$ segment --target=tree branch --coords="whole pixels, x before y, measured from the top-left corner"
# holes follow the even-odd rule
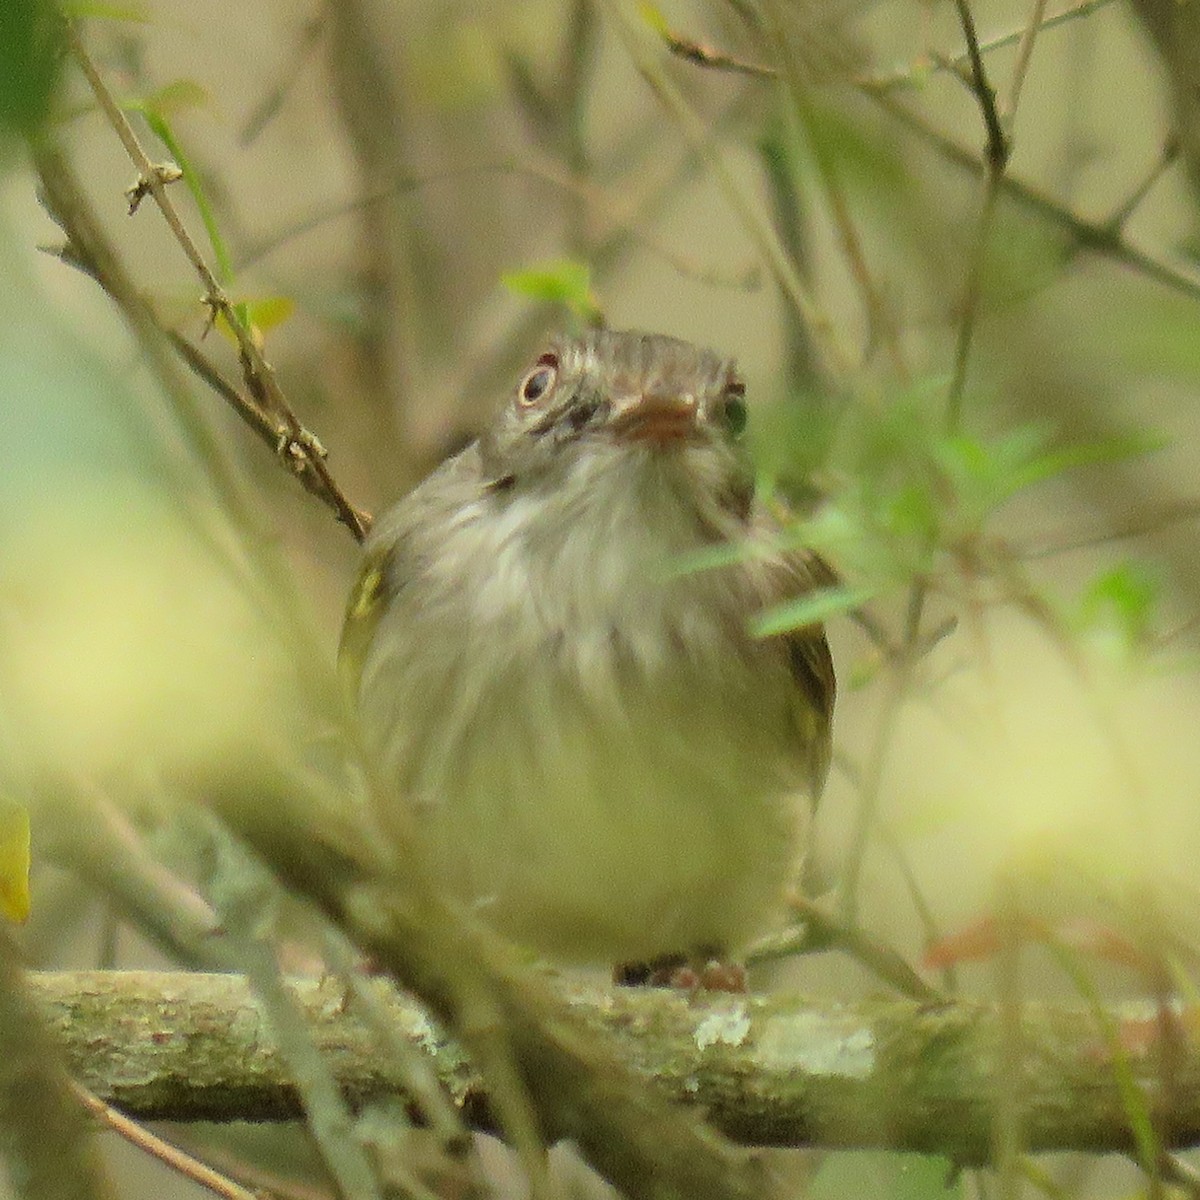
[[[996,1099],[994,1068],[1004,1043],[994,1007],[964,1001],[935,1006],[892,1000],[818,1006],[794,997],[690,997],[659,990],[612,990],[558,981],[583,1031],[619,1041],[631,1070],[676,1101],[703,1110],[714,1125],[736,1141],[755,1145],[889,1148],[943,1154],[960,1165],[988,1161]],[[34,973],[30,981],[81,1085],[138,1120],[284,1120],[300,1116],[297,1094],[245,980],[235,975],[138,972]],[[1022,1072],[1021,1120],[1029,1150],[1128,1151],[1134,1140],[1101,1029],[1088,1011],[1030,1005],[1021,1012]],[[404,1091],[368,1029],[334,981],[298,980],[290,985],[349,1100],[356,1105]],[[456,1045],[439,1032],[421,1007],[390,992],[381,980],[377,985],[401,1032],[424,1053],[472,1126],[493,1129],[484,1087]],[[1175,1147],[1200,1143],[1200,1047],[1185,1044],[1172,1093],[1171,1141]],[[1130,1061],[1136,1081],[1148,1096],[1156,1095],[1154,1047]]]

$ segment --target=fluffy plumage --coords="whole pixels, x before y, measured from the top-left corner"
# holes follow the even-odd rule
[[[375,524],[343,646],[355,663],[363,735],[398,803],[411,806],[422,851],[437,877],[502,932],[544,954],[575,961],[624,961],[737,950],[769,924],[801,854],[806,823],[828,765],[834,675],[819,628],[767,641],[750,637],[746,624],[755,611],[812,588],[822,575],[820,562],[804,554],[765,553],[719,570],[679,573],[679,557],[703,547],[768,531],[771,522],[755,503],[745,456],[735,439],[743,390],[731,362],[671,338],[600,331],[551,343],[484,437],[447,462]]]

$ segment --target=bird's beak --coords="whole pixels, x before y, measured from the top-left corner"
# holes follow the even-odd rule
[[[687,394],[646,392],[634,394],[619,398],[613,402],[609,428],[620,441],[645,442],[662,446],[689,440],[698,435],[699,407],[695,397]]]

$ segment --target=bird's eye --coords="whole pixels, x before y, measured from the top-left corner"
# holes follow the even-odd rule
[[[741,382],[733,381],[726,386],[723,396],[723,404],[722,415],[727,429],[734,438],[740,436],[746,428],[748,417],[747,405],[744,398],[745,386]]]
[[[547,353],[542,355],[520,383],[517,392],[518,403],[524,407],[532,407],[544,398],[553,388],[557,380],[559,363],[558,355],[552,353]]]

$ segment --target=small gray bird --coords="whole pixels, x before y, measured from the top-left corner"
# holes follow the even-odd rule
[[[771,927],[800,863],[808,818],[828,771],[835,680],[825,638],[819,626],[760,640],[747,630],[753,614],[832,581],[828,568],[812,553],[772,548],[773,518],[755,498],[752,475],[739,438],[746,421],[744,386],[732,361],[666,336],[599,331],[552,340],[528,370],[490,429],[379,518],[373,530],[343,636],[343,655],[352,672],[365,745],[398,804],[406,805],[430,872],[496,930],[553,959],[657,966],[719,962]],[[698,550],[757,537],[761,550],[725,567],[681,572],[680,560]],[[645,978],[648,972],[627,967],[623,978]]]

